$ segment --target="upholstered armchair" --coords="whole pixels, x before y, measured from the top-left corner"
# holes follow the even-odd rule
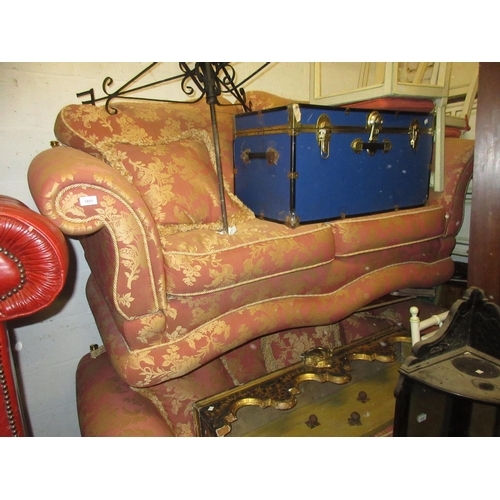
[[[19,201],[10,197],[0,195],[0,384],[2,391],[0,402],[0,436],[26,436],[27,432],[18,388],[18,382],[6,325],[7,321],[32,314],[50,305],[59,294],[65,282],[68,268],[68,249],[63,234],[48,219],[33,211]]]
[[[428,206],[375,215],[304,225],[294,229],[258,218],[233,194],[233,116],[241,110],[234,106],[216,108],[229,226],[237,228],[234,234],[221,233],[221,215],[209,110],[206,104],[139,103],[115,105],[116,115],[91,105],[69,105],[60,112],[55,123],[55,136],[62,145],[43,152],[34,159],[29,170],[30,190],[39,209],[67,235],[80,239],[91,271],[86,293],[103,342],[83,358],[77,372],[77,400],[82,435],[147,435],[188,436],[194,434],[191,403],[297,361],[305,350],[319,345],[334,348],[350,341],[337,323],[384,294],[406,287],[431,287],[449,280],[455,269],[450,257],[462,219],[464,194],[472,172],[473,142],[452,137],[446,141],[446,185],[444,193],[431,193]],[[284,103],[283,99],[261,93],[248,93],[255,110]]]

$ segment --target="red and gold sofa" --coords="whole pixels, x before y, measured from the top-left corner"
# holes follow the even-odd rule
[[[138,435],[189,436],[195,433],[191,409],[192,403],[298,361],[305,350],[317,346],[334,348],[351,341],[339,322],[384,294],[406,287],[431,287],[449,280],[455,269],[450,256],[462,221],[465,190],[472,173],[473,141],[451,138],[446,140],[446,183],[444,193],[431,192],[428,206],[388,213],[300,226],[294,229],[257,218],[233,193],[233,115],[242,111],[236,106],[216,107],[229,226],[236,226],[236,234],[223,234],[209,107],[202,102],[195,104],[163,103],[115,104],[116,115],[93,105],[68,105],[58,115],[54,132],[61,145],[43,152],[34,159],[29,170],[29,186],[39,209],[67,235],[80,239],[91,271],[86,294],[104,344],[82,358],[76,375],[78,411],[82,436]],[[254,110],[284,104],[285,100],[259,92],[247,93]]]

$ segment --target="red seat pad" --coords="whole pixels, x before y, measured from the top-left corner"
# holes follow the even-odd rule
[[[408,112],[420,112],[429,113],[434,110],[434,104],[432,100],[393,97],[383,97],[374,99],[347,104],[342,106],[347,108],[384,110]]]

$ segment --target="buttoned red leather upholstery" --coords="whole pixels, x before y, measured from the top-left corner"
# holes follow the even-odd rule
[[[69,259],[67,244],[61,232],[48,219],[33,211],[21,202],[11,197],[0,195],[0,385],[2,393],[0,400],[0,436],[25,436],[26,432],[19,399],[15,369],[9,343],[9,337],[5,321],[32,314],[50,305],[61,291],[66,279]]]

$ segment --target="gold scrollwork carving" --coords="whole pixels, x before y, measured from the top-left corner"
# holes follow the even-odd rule
[[[390,363],[398,360],[394,343],[411,342],[408,334],[399,327],[391,327],[369,337],[336,349],[317,347],[304,352],[301,357],[302,361],[296,364],[282,369],[243,385],[197,402],[193,406],[193,411],[196,429],[199,436],[223,436],[231,433],[231,424],[237,420],[237,411],[244,406],[272,407],[276,409],[285,410],[293,408],[297,403],[297,395],[301,392],[299,386],[304,381],[328,382],[336,384],[348,384],[351,380],[351,370],[350,362],[354,360],[375,361]]]

